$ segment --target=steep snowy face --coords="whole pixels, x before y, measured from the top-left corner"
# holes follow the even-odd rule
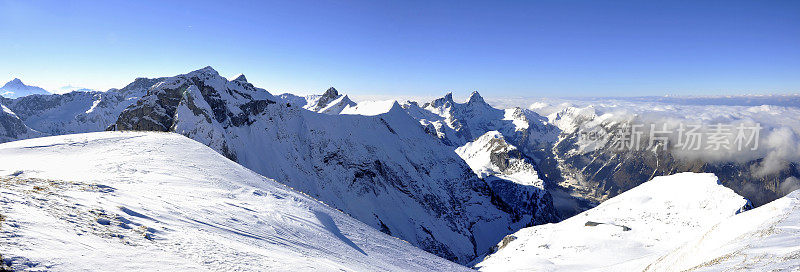
[[[50,93],[43,89],[39,87],[25,85],[19,78],[15,78],[8,82],[0,88],[0,96],[7,98],[17,98],[31,95],[38,94],[46,95]]]
[[[154,271],[166,269],[180,271],[468,271],[468,269],[418,249],[401,240],[386,235],[314,199],[255,173],[227,159],[205,146],[180,135],[168,133],[101,132],[41,138],[0,144],[0,213],[3,219],[0,228],[3,261],[16,271],[90,271],[112,267],[119,270]]]
[[[555,210],[552,197],[545,189],[544,182],[540,179],[531,159],[527,157],[514,146],[506,142],[502,134],[496,131],[489,131],[474,141],[456,149],[456,153],[466,162],[477,175],[487,181],[495,194],[499,196],[505,202],[512,206],[516,216],[528,218],[522,221],[529,221],[536,225],[540,224],[557,222],[559,219]]]
[[[530,224],[534,218],[518,216],[512,205],[497,196],[485,181],[478,178],[453,150],[425,132],[416,120],[410,117],[400,105],[395,103],[388,112],[374,116],[321,114],[304,109],[250,85],[234,81],[228,81],[210,67],[187,74],[165,79],[149,88],[146,95],[122,113],[114,126],[118,130],[148,130],[177,132],[209,146],[233,160],[265,176],[273,178],[326,203],[383,232],[407,241],[427,251],[460,263],[466,263],[485,253],[505,235]]]
[[[287,93],[279,95],[280,98],[292,104],[315,112],[329,114],[340,114],[344,108],[356,106],[356,103],[351,100],[348,96],[339,94],[335,88],[331,87],[323,95],[310,95],[302,97]]]
[[[483,178],[490,176],[496,176],[501,175],[511,179],[516,183],[535,187],[540,189],[544,189],[543,181],[539,178],[537,173],[529,158],[525,157],[517,148],[506,141],[502,134],[496,131],[489,131],[475,140],[464,145],[456,149],[456,153],[459,154],[477,175]]]
[[[0,143],[31,138],[40,136],[42,134],[33,130],[24,124],[14,112],[1,103],[0,104]]]
[[[589,270],[612,271],[640,271],[669,251],[697,237],[716,224],[742,211],[748,204],[747,200],[721,185],[713,174],[683,173],[656,178],[606,201],[594,208],[558,223],[529,227],[507,237],[498,246],[499,250],[477,265],[482,271],[585,271]]]
[[[646,271],[743,271],[748,270],[771,271],[789,271],[800,267],[800,227],[800,189],[783,197],[760,207],[738,214],[723,221],[709,229],[701,236],[686,243],[682,246],[661,257],[655,262],[647,266]]]
[[[134,103],[145,94],[146,90],[159,79],[138,78],[132,83],[121,89],[112,89],[105,92],[72,92],[63,94],[28,96],[7,101],[8,107],[18,114],[21,120],[34,129],[48,135],[55,135],[102,131],[116,122],[119,115],[125,108]]]

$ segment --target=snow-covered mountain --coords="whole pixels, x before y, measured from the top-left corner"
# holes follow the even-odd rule
[[[287,93],[279,95],[279,97],[294,105],[316,112],[328,114],[340,114],[344,108],[356,106],[356,103],[351,100],[347,95],[340,95],[335,88],[331,87],[321,95],[313,95],[303,96],[303,97]]]
[[[545,118],[529,110],[520,108],[504,109],[497,109],[487,104],[478,92],[473,92],[466,103],[458,103],[454,101],[451,93],[421,106],[414,102],[405,103],[404,107],[408,112],[422,123],[430,133],[440,138],[443,143],[453,146],[461,146],[473,140],[490,131],[497,131],[503,134],[505,138],[521,149],[534,151],[543,147],[557,138],[559,132],[556,128],[547,125]]]
[[[33,130],[23,123],[16,114],[0,102],[0,143],[6,142],[37,137],[41,136],[41,133]]]
[[[544,182],[540,179],[531,159],[522,154],[517,148],[506,141],[502,134],[496,131],[490,131],[476,139],[476,140],[456,149],[456,153],[466,162],[477,175],[487,181],[495,194],[505,202],[514,205],[514,211],[524,211],[517,216],[530,217],[523,220],[532,222],[534,224],[540,224],[559,221],[560,219],[554,211],[552,197],[545,189]]]
[[[209,67],[197,71],[159,80],[136,103],[123,111],[111,129],[120,130],[174,131],[208,145],[229,158],[265,176],[273,178],[326,203],[383,232],[405,240],[427,251],[460,263],[466,263],[484,254],[505,235],[535,222],[550,222],[556,212],[551,209],[518,209],[527,205],[507,202],[517,198],[501,198],[485,180],[479,178],[453,150],[428,134],[397,102],[387,112],[373,116],[351,115],[329,115],[307,110],[243,81],[229,81]],[[547,195],[531,195],[542,198],[533,202],[552,203]],[[540,214],[546,218],[536,218],[535,213]]]
[[[275,181],[259,175],[225,158],[206,146],[176,134],[165,133],[101,132],[41,138],[0,144],[0,219],[0,248],[4,262],[16,271],[94,271],[98,270],[179,271],[464,271],[468,269],[418,249],[401,240],[386,235],[316,200]]]
[[[25,85],[19,78],[15,78],[8,82],[0,88],[0,96],[7,98],[17,98],[37,94],[46,95],[51,94],[40,87]]]
[[[72,92],[64,94],[26,96],[21,98],[0,100],[10,109],[15,112],[26,125],[46,135],[58,135],[74,133],[103,131],[117,120],[120,114],[125,108],[134,103],[145,94],[147,89],[159,80],[139,78],[127,86],[121,89],[112,89],[105,92]]]
[[[507,237],[498,246],[499,250],[477,265],[483,271],[586,271],[590,270],[611,271],[641,271],[664,255],[684,244],[697,238],[721,222],[743,211],[749,205],[747,200],[721,185],[713,174],[683,173],[669,176],[658,177],[606,201],[594,208],[558,223],[529,227]],[[800,237],[795,235],[792,239],[797,241]]]
[[[529,159],[531,165],[536,169],[536,173],[543,182],[544,187],[554,200],[554,205],[560,215],[568,217],[596,205],[580,196],[573,196],[566,190],[558,186],[558,182],[560,173],[550,169],[558,169],[559,163],[553,153],[553,147],[563,132],[558,127],[549,122],[547,118],[531,110],[522,108],[498,109],[491,106],[484,100],[478,92],[473,92],[465,103],[458,103],[453,100],[452,94],[448,93],[445,96],[419,106],[417,102],[408,102],[403,105],[406,111],[423,125],[428,133],[440,139],[442,143],[457,148],[463,146],[490,131],[497,131],[509,145],[514,146],[521,155]]]

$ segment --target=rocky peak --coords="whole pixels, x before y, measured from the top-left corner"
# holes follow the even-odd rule
[[[450,105],[454,104],[454,101],[452,96],[452,92],[449,92],[444,96],[424,105],[424,107],[431,106],[436,107],[440,107],[448,104],[449,103]]]
[[[316,105],[312,110],[317,111],[321,109],[326,107],[328,104],[340,96],[338,92],[334,87],[330,87],[319,99]]]
[[[330,89],[325,90],[327,91],[323,94],[323,97],[331,98],[335,98],[339,96],[339,94],[337,90],[333,87],[328,88]]]
[[[484,100],[480,94],[476,91],[475,91],[473,92],[472,92],[469,98],[467,103],[471,105],[488,105]]]
[[[239,74],[238,77],[237,75],[233,81],[246,82],[248,82],[244,74]]]

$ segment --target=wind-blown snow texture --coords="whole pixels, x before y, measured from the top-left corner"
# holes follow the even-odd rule
[[[800,268],[800,189],[779,199],[755,209],[728,218],[711,228],[700,236],[667,254],[648,266],[644,271],[738,271],[749,270],[772,271],[791,271]]]
[[[226,159],[206,146],[176,134],[168,133],[101,132],[42,138],[0,144],[0,213],[3,219],[0,229],[0,250],[5,261],[17,270],[81,271],[114,270],[271,271],[376,271],[383,270],[406,271],[461,271],[467,269],[418,249],[400,240],[384,234],[328,206]]]

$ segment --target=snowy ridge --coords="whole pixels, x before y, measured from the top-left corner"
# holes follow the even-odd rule
[[[499,246],[499,251],[491,255],[477,266],[484,271],[513,271],[517,270],[538,271],[582,271],[591,270],[614,271],[639,271],[671,250],[697,237],[716,224],[740,212],[748,203],[745,199],[719,184],[714,174],[682,173],[654,179],[606,201],[594,208],[558,223],[535,226],[524,229],[508,237]]]
[[[384,234],[284,185],[258,175],[223,157],[207,147],[177,134],[165,133],[102,132],[42,138],[0,144],[0,211],[4,220],[0,229],[0,245],[4,259],[16,270],[91,271],[104,267],[126,270],[176,270],[211,271],[230,270],[253,271],[277,270],[284,271],[433,271],[461,271],[467,269],[418,249],[402,241]]]
[[[394,100],[383,100],[381,101],[365,101],[357,103],[357,105],[347,107],[341,111],[341,114],[373,116],[381,114],[386,113],[394,107],[398,102]]]

